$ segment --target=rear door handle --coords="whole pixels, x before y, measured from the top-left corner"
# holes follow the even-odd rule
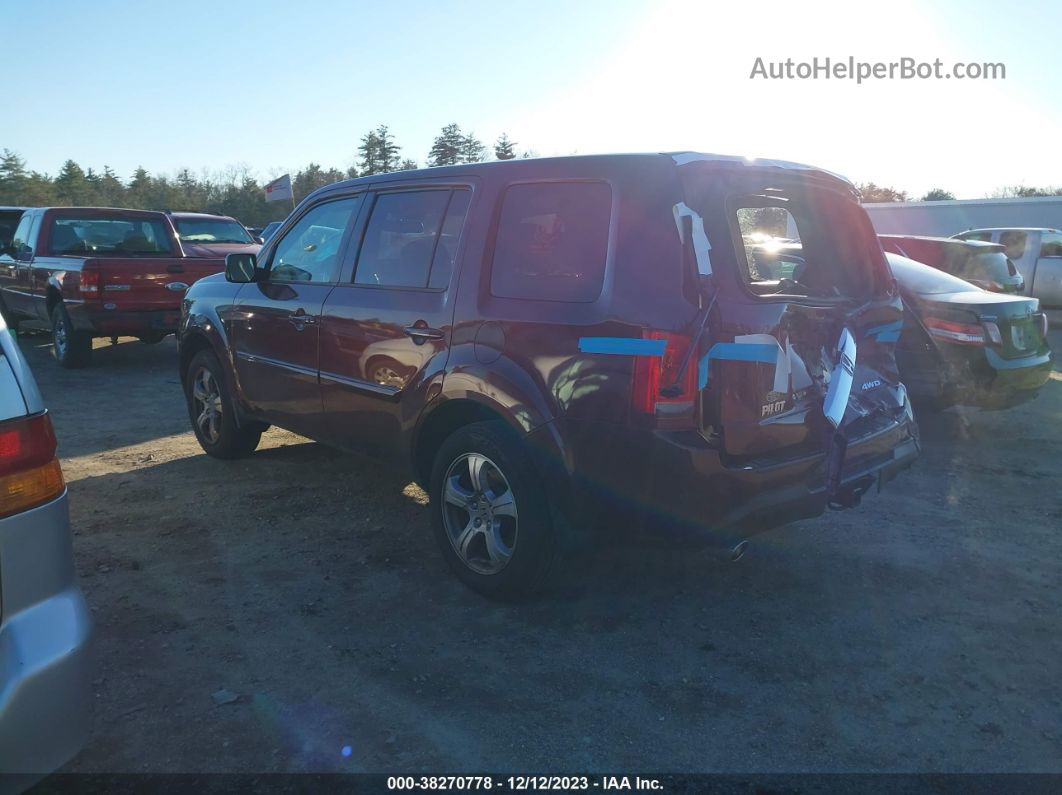
[[[307,314],[301,307],[300,309],[288,316],[288,320],[300,331],[306,326],[316,324],[316,317]]]
[[[443,331],[425,326],[419,326],[415,325],[404,328],[404,333],[413,339],[414,343],[419,345],[424,343],[427,340],[434,340],[441,339],[445,336]]]

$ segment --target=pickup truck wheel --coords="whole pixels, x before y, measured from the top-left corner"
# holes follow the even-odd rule
[[[219,459],[232,459],[244,457],[251,454],[259,443],[263,428],[259,423],[238,424],[221,365],[212,351],[204,350],[196,354],[192,359],[185,374],[185,390],[189,414],[197,440],[206,453]]]
[[[74,329],[68,313],[63,304],[59,303],[52,310],[51,314],[53,347],[56,360],[63,368],[77,368],[86,366],[91,363],[92,345],[92,336],[84,331],[78,331]]]
[[[435,458],[429,488],[434,533],[443,555],[459,580],[485,596],[504,600],[516,600],[531,594],[543,584],[553,561],[557,538],[550,514],[548,496],[523,444],[503,422],[478,422],[459,429],[445,440]]]

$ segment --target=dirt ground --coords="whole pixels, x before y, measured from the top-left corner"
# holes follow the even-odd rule
[[[912,470],[858,508],[758,536],[741,562],[726,565],[682,548],[621,545],[606,549],[570,586],[524,606],[493,605],[463,588],[449,573],[429,534],[422,492],[376,465],[274,429],[251,459],[224,463],[204,456],[191,435],[175,367],[176,345],[99,342],[93,368],[67,372],[54,365],[46,336],[20,339],[53,414],[69,489],[80,579],[96,621],[95,723],[91,741],[66,772],[363,771],[387,772],[750,771],[1062,771],[1062,372],[1057,371],[1037,401],[1005,412],[922,417],[925,452]]]

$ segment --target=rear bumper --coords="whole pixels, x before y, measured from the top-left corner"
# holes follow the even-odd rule
[[[66,495],[38,508],[0,520],[0,583],[3,599],[0,623],[0,773],[40,775],[53,771],[74,756],[87,741],[90,711],[90,676],[89,643],[91,632],[90,613],[74,577]]]
[[[618,501],[640,525],[696,532],[724,546],[773,527],[822,514],[826,508],[826,457],[824,452],[760,466],[727,466],[715,448],[696,433],[631,432],[624,429],[599,429],[592,435],[585,426],[574,433],[585,441],[571,448],[570,467],[577,504],[591,505],[598,500]],[[920,453],[917,428],[909,402],[898,419],[889,421],[881,429],[849,442],[842,472],[842,485],[850,487],[879,479],[882,484],[911,465]]]
[[[96,336],[132,336],[175,333],[180,319],[180,311],[178,307],[162,310],[140,310],[104,309],[104,303],[96,304],[83,303],[66,306],[75,329],[91,333]]]
[[[1052,357],[1050,352],[1018,359],[1004,359],[987,347],[981,360],[972,363],[966,371],[967,375],[948,385],[950,403],[996,409],[1008,408],[1034,398],[1042,386],[1049,380],[1052,369]]]

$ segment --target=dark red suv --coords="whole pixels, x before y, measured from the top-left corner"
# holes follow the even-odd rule
[[[197,281],[185,297],[180,334],[180,365],[194,430],[205,451],[222,459],[248,455],[269,424],[406,466],[430,493],[434,529],[444,555],[463,582],[488,595],[513,598],[536,586],[608,503],[622,506],[630,519],[651,526],[696,528],[729,550],[762,529],[857,503],[862,492],[910,464],[918,453],[916,426],[895,366],[894,348],[901,324],[901,302],[876,237],[847,180],[798,164],[688,153],[519,160],[401,172],[351,180],[320,189],[305,200],[258,254],[230,254],[225,274]],[[800,231],[805,261],[785,277],[759,269],[754,253],[776,241],[792,219]]]

